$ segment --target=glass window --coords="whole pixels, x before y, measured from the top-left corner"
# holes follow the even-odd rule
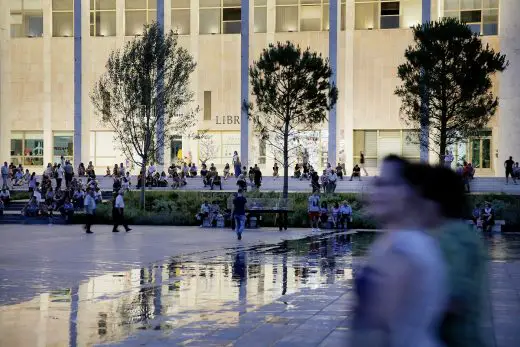
[[[459,10],[459,0],[444,0],[444,10],[446,11],[455,10]]]
[[[222,29],[224,34],[241,33],[241,7],[235,8],[222,8],[222,19],[223,25]]]
[[[91,0],[90,15],[90,36],[116,36],[116,5],[115,0]]]
[[[53,12],[53,37],[69,37],[73,36],[73,13],[69,12]]]
[[[180,35],[190,35],[190,8],[187,9],[182,9],[172,10],[172,29],[176,31]]]
[[[378,3],[373,3],[360,3],[355,5],[355,29],[378,29]]]
[[[199,0],[199,7],[204,8],[221,7],[221,0]]]
[[[301,9],[300,16],[300,31],[321,31],[321,15],[322,10],[320,5],[307,5],[305,6],[301,6],[300,11]]]
[[[498,35],[498,10],[484,10],[483,13],[483,35]]]
[[[200,9],[199,12],[200,17],[199,18],[199,34],[220,34],[220,13],[221,11],[219,7],[215,9]]]
[[[43,140],[43,133],[19,132],[13,132],[11,135],[11,160],[15,165],[19,164],[33,166],[31,165],[39,166],[43,166],[43,155],[44,151]]]
[[[63,155],[67,160],[73,160],[73,137],[72,133],[54,133],[53,140],[53,162],[57,164]]]
[[[11,7],[11,17],[10,21],[11,37],[39,37],[43,36],[43,12],[41,2],[41,0],[17,0]]]
[[[466,23],[470,23],[481,22],[482,18],[481,17],[481,11],[479,10],[475,10],[477,11],[461,11],[461,21],[465,22]]]
[[[211,91],[204,91],[204,107],[203,111],[204,116],[204,120],[211,120],[212,116],[211,105]]]
[[[149,24],[157,20],[157,0],[126,0],[125,5],[125,36],[132,36],[141,35],[144,25]]]
[[[298,31],[298,6],[277,6],[276,11],[276,32],[294,32]]]
[[[322,18],[322,30],[327,31],[330,29],[330,23],[329,19],[330,11],[329,4],[325,4],[323,5]]]
[[[74,1],[75,0],[52,0],[52,10],[55,11],[73,11]]]
[[[455,18],[460,20],[460,11],[447,11],[445,12],[444,13],[444,17],[448,17]]]
[[[266,6],[267,4],[267,0],[254,0],[254,6]]]
[[[422,0],[404,0],[400,2],[400,27],[405,28],[409,28],[422,22]]]
[[[341,6],[341,19],[340,28],[341,30],[345,30],[346,24],[346,5],[343,0]]]
[[[483,0],[483,8],[488,9],[492,8],[493,9],[498,9],[499,7],[499,0]]]
[[[382,2],[381,5],[381,9],[380,28],[382,29],[399,28],[400,24],[400,2]]]
[[[460,0],[460,9],[463,10],[481,9],[482,4],[481,0]]]
[[[175,163],[179,161],[182,161],[183,157],[182,148],[182,138],[177,136],[173,136],[170,142],[170,159],[171,163]]]
[[[254,10],[254,32],[257,33],[265,33],[267,30],[267,8],[265,7],[255,7]]]
[[[112,168],[115,162],[116,158],[114,147],[114,133],[109,131],[92,131],[90,138],[90,152],[91,156],[89,160],[92,161],[94,166],[103,167],[109,166]]]
[[[189,9],[191,6],[191,1],[189,0],[175,0],[173,1],[172,2],[172,8]]]

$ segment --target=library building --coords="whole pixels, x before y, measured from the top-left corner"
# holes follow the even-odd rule
[[[174,137],[165,147],[159,164],[166,166],[179,161],[199,162],[204,156],[209,156],[208,161],[221,168],[231,161],[234,150],[239,153],[243,163],[250,166],[258,164],[268,176],[275,160],[270,148],[256,136],[252,125],[241,112],[241,101],[251,97],[247,69],[269,43],[290,41],[304,48],[308,47],[329,58],[339,92],[338,102],[323,125],[302,135],[303,148],[307,148],[309,161],[315,168],[323,168],[327,162],[345,164],[348,171],[359,159],[359,152],[364,151],[368,171],[376,174],[381,158],[391,153],[415,160],[420,157],[420,147],[410,140],[419,133],[406,127],[400,116],[400,99],[393,93],[399,82],[396,67],[403,62],[405,49],[413,42],[411,26],[444,17],[455,17],[465,21],[484,42],[507,56],[510,64],[506,71],[495,78],[493,90],[500,100],[500,107],[488,126],[475,136],[452,146],[455,162],[470,161],[480,176],[503,176],[503,163],[509,156],[520,157],[520,1],[505,0],[5,0],[0,3],[0,160],[20,164],[39,173],[47,163],[56,162],[62,156],[73,161],[74,166],[91,161],[102,172],[104,167],[127,161],[115,146],[114,132],[102,125],[91,103],[90,96],[94,84],[104,72],[109,54],[142,33],[143,25],[156,21],[167,31],[174,30],[181,45],[191,53],[198,66],[191,76],[191,87],[195,94],[195,105],[200,107],[195,131],[207,131],[211,141],[208,155],[208,145],[185,135]],[[436,154],[432,151],[429,158],[435,162]]]

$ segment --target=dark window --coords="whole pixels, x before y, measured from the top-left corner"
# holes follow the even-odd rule
[[[381,3],[381,16],[398,16],[400,11],[399,2],[383,2],[385,3]]]
[[[223,21],[240,21],[241,19],[241,9],[239,8],[224,8],[223,11]]]
[[[475,10],[477,11],[461,11],[461,21],[463,22],[470,23],[477,22],[481,22],[481,11],[479,10]]]

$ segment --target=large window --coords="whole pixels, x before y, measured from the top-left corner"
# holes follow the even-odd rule
[[[52,0],[52,31],[54,37],[72,37],[74,34],[74,18],[73,14],[74,10],[74,0]]]
[[[177,34],[182,35],[190,35],[190,6],[191,0],[173,0],[172,3],[171,22],[172,28]]]
[[[404,28],[408,28],[421,22],[421,15],[422,7],[421,0],[355,0],[355,29],[381,29]]]
[[[92,161],[94,166],[103,167],[109,166],[112,168],[117,159],[115,154],[114,147],[114,133],[110,131],[90,131],[90,156],[89,160]]]
[[[43,14],[41,0],[10,0],[11,4],[11,26],[10,24],[11,37],[39,37],[43,36]]]
[[[173,136],[170,141],[170,161],[172,164],[180,162],[183,160],[182,141],[182,137],[178,136]]]
[[[276,0],[276,32],[283,32],[310,31],[316,31],[329,30],[329,0]]]
[[[59,163],[62,155],[66,160],[73,161],[73,134],[70,132],[55,132],[53,135],[53,163]]]
[[[444,0],[444,16],[457,18],[466,23],[475,33],[485,35],[498,35],[498,22],[499,0]]]
[[[355,163],[359,163],[360,157],[360,153],[364,151],[365,159],[365,165],[368,167],[377,167],[382,159],[389,154],[394,154],[402,156],[412,161],[419,160],[420,156],[420,147],[418,143],[419,132],[412,130],[354,130],[354,140],[353,155]]]
[[[145,24],[150,24],[157,19],[157,0],[125,0],[125,35],[130,36],[141,35]]]
[[[217,34],[221,33],[226,34],[239,34],[241,31],[241,0],[200,0],[199,7],[199,34]]]
[[[102,37],[107,36],[116,36],[116,0],[90,0],[90,36],[98,36]]]
[[[254,0],[254,32],[257,33],[263,33],[267,32],[267,1],[265,0]]]
[[[11,161],[16,165],[21,164],[31,166],[42,166],[43,164],[44,147],[43,134],[42,132],[12,132],[11,137]]]

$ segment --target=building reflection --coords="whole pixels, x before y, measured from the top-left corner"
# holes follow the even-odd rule
[[[40,295],[32,300],[20,304],[0,307],[0,346],[86,346],[107,343],[122,340],[142,329],[170,330],[192,323],[211,324],[216,327],[232,326],[240,322],[240,315],[304,288],[317,288],[331,283],[352,279],[350,237],[344,234],[324,239],[313,238],[295,241],[286,241],[276,246],[250,250],[238,249],[225,256],[213,258],[208,261],[175,261],[125,272],[108,274],[90,279],[73,289]]]

